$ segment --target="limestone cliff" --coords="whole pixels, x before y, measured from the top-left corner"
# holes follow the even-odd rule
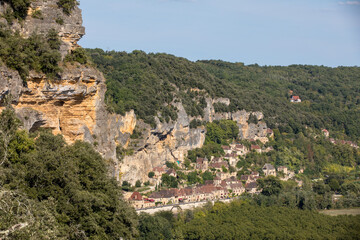
[[[68,143],[72,143],[77,140],[82,140],[92,143],[96,148],[111,164],[112,174],[119,179],[129,181],[134,184],[136,180],[147,181],[147,174],[152,168],[163,164],[167,161],[183,161],[186,156],[188,150],[202,147],[205,140],[205,127],[192,129],[188,126],[192,118],[188,116],[181,102],[172,103],[178,110],[178,121],[167,123],[161,123],[158,118],[156,128],[152,128],[141,120],[137,119],[133,110],[122,116],[108,112],[104,101],[106,89],[105,80],[102,73],[92,67],[78,64],[62,64],[62,71],[57,79],[48,79],[45,75],[33,72],[30,73],[25,85],[17,72],[1,65],[0,61],[0,100],[11,93],[14,108],[24,123],[24,128],[30,131],[35,130],[40,127],[51,129],[55,134],[62,134]],[[63,57],[72,49],[78,47],[77,42],[85,33],[82,23],[81,10],[76,7],[70,15],[66,15],[56,5],[57,0],[37,0],[32,2],[28,16],[22,23],[15,22],[9,27],[27,37],[33,33],[45,34],[51,29],[56,29],[62,41],[61,51]],[[217,99],[208,98],[204,117],[200,120],[209,121],[220,119],[231,119],[236,121],[240,129],[240,137],[246,139],[259,139],[266,142],[266,124],[260,121],[264,117],[261,113],[254,113],[260,122],[256,125],[247,123],[250,113],[243,111],[232,113],[216,113],[212,104],[219,102],[229,105],[231,100],[225,98]],[[124,149],[131,149],[132,153],[120,158],[116,153],[119,146]],[[41,10],[42,18],[32,18],[32,12]],[[131,137],[135,130],[141,133],[137,138]],[[0,7],[0,14],[7,6],[3,3]],[[63,19],[63,24],[59,24],[59,19]],[[5,20],[0,18],[1,23]]]
[[[204,127],[200,127],[196,129],[190,129],[189,124],[191,119],[186,113],[181,103],[177,103],[176,106],[178,110],[178,121],[165,124],[157,121],[157,128],[150,131],[144,131],[143,142],[135,150],[134,155],[126,156],[122,161],[120,168],[122,179],[130,182],[133,184],[138,180],[147,181],[147,173],[151,171],[154,167],[165,164],[166,161],[184,161],[188,151],[196,148],[200,148],[204,145],[206,131]],[[266,123],[262,122],[263,114],[259,112],[252,113],[258,118],[259,124],[248,124],[248,120],[251,113],[245,111],[240,111],[232,113],[215,113],[213,103],[218,102],[218,99],[212,99],[208,98],[204,118],[202,120],[210,122],[214,120],[227,119],[236,121],[240,130],[239,137],[243,139],[258,139],[263,142],[267,142],[267,127]],[[221,99],[221,101],[230,103],[229,99]]]
[[[85,33],[85,29],[82,25],[83,21],[82,20],[81,10],[77,7],[73,9],[70,15],[65,14],[61,8],[57,7],[58,0],[33,0],[28,11],[28,15],[24,21],[20,22],[16,20],[12,23],[10,27],[14,32],[19,31],[22,36],[26,38],[34,33],[39,34],[47,34],[51,28],[57,31],[62,41],[60,50],[63,57],[70,51],[78,47],[77,43]],[[1,17],[9,6],[7,3],[1,2],[0,7],[0,24],[8,25],[6,19]],[[36,17],[32,14],[36,11],[40,14]]]

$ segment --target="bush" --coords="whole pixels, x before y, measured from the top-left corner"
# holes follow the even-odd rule
[[[149,178],[153,178],[155,175],[155,173],[151,171],[151,172],[148,173],[148,176]]]
[[[64,10],[62,11],[68,15],[70,15],[73,9],[79,4],[77,0],[59,0],[57,3],[58,6]]]
[[[34,70],[38,72],[43,72],[50,78],[54,78],[61,69],[59,68],[58,64],[61,59],[61,56],[57,48],[59,47],[59,41],[54,30],[50,30],[46,37],[33,34],[27,39],[22,38],[19,33],[12,34],[12,31],[0,29],[0,58],[8,67],[18,71],[22,78],[25,82],[30,70]]]
[[[9,13],[12,15],[11,19],[15,18],[20,20],[24,20],[25,19],[27,15],[28,9],[30,5],[31,0],[2,0],[5,2],[9,3],[12,9],[12,13]],[[11,23],[11,21],[8,20],[9,23]]]
[[[66,56],[64,60],[66,62],[71,62],[69,63],[77,62],[81,64],[85,64],[88,63],[88,60],[86,52],[83,48],[76,48],[76,49],[71,51],[71,53]]]

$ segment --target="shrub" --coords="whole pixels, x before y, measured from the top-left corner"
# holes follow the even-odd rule
[[[50,78],[54,78],[61,69],[59,68],[58,64],[61,59],[61,55],[57,49],[59,42],[55,35],[55,31],[51,29],[47,36],[43,36],[34,34],[27,39],[22,38],[18,32],[14,34],[8,30],[0,29],[0,58],[8,67],[18,71],[23,80],[25,81],[28,75],[30,70],[34,70],[38,72],[43,72]]]
[[[62,7],[63,12],[67,14],[68,15],[70,15],[73,9],[79,4],[77,0],[59,0],[57,3],[57,4],[61,9]]]
[[[85,50],[82,48],[78,48],[76,49],[71,51],[71,53],[66,56],[64,60],[65,62],[69,62],[74,63],[72,62],[77,62],[81,64],[85,64],[89,61],[88,60]]]
[[[27,15],[28,9],[30,5],[31,0],[2,0],[5,2],[9,3],[12,9],[11,16],[12,14],[12,19],[15,18],[20,20],[24,20],[25,19]],[[9,13],[6,14],[10,14],[10,11]],[[7,21],[10,23],[12,22]]]

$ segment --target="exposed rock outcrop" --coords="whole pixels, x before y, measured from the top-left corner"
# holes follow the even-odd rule
[[[164,123],[157,121],[157,125],[156,129],[149,131],[148,135],[144,136],[145,140],[142,145],[136,149],[134,155],[126,156],[121,163],[120,168],[121,179],[131,182],[133,184],[138,180],[147,181],[147,173],[151,171],[154,167],[165,164],[166,161],[174,162],[175,161],[183,162],[187,155],[187,151],[197,148],[201,148],[204,144],[206,131],[204,127],[200,127],[196,129],[189,129],[189,122],[190,118],[186,113],[181,103],[177,103],[176,106],[178,110],[178,118],[176,122]],[[243,139],[252,139],[264,142],[268,142],[267,133],[267,128],[266,123],[262,122],[263,114],[259,112],[251,113],[258,118],[259,124],[247,123],[251,112],[239,111],[232,113],[215,113],[213,104],[217,100],[207,99],[207,105],[204,118],[198,117],[200,120],[211,122],[215,120],[227,119],[236,121],[240,129],[239,137]],[[226,102],[229,100],[223,99],[222,101]]]
[[[137,119],[133,110],[122,116],[108,112],[104,101],[106,89],[105,80],[101,72],[91,67],[75,64],[75,65],[62,65],[63,70],[58,80],[48,80],[45,75],[31,72],[25,87],[18,73],[4,66],[0,66],[0,100],[11,93],[15,110],[24,123],[24,128],[30,131],[42,127],[51,129],[54,134],[62,134],[68,143],[72,143],[77,140],[82,140],[92,143],[101,154],[107,159],[112,159],[112,173],[119,179],[129,181],[134,184],[136,180],[146,181],[148,173],[152,168],[163,164],[167,161],[184,161],[188,150],[202,147],[205,140],[205,127],[191,129],[189,125],[192,118],[188,116],[181,102],[172,103],[178,110],[178,119],[169,123],[161,123],[158,118],[156,128],[152,128],[141,120]],[[33,33],[45,34],[51,29],[56,29],[62,41],[61,52],[63,57],[72,49],[77,48],[77,42],[85,32],[82,26],[81,10],[76,7],[70,15],[66,15],[56,5],[56,0],[37,0],[32,2],[28,16],[22,24],[16,22],[10,27],[15,31],[20,31],[23,36],[27,37]],[[230,104],[230,100],[225,98],[217,99],[206,98],[205,118],[197,118],[209,122],[222,119],[230,119],[236,121],[240,129],[240,137],[244,139],[259,139],[266,142],[266,124],[262,122],[263,113],[253,113],[260,122],[256,124],[248,124],[250,113],[245,111],[240,111],[233,113],[216,113],[213,104],[217,103]],[[124,149],[131,149],[132,153],[120,158],[116,153],[118,145]],[[32,18],[32,12],[41,10],[42,18]],[[136,139],[130,136],[136,131],[142,134]],[[7,7],[4,3],[0,8],[0,14]],[[61,18],[64,24],[59,24]]]
[[[85,33],[85,28],[82,26],[83,22],[80,8],[76,7],[73,9],[70,15],[65,14],[61,8],[57,7],[58,0],[33,0],[28,11],[28,15],[24,22],[14,21],[10,27],[14,31],[19,31],[22,36],[26,38],[34,33],[39,34],[47,34],[51,28],[58,32],[62,42],[60,51],[63,58],[69,51],[79,47],[77,43]],[[0,16],[9,8],[9,4],[1,2],[0,7]],[[0,22],[7,24],[6,20],[0,17]],[[34,11],[39,11],[37,17],[33,17]]]

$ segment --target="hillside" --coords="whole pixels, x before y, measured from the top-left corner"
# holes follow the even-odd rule
[[[0,5],[0,239],[236,239],[240,237],[265,238],[352,238],[359,235],[359,217],[346,216],[334,217],[320,215],[314,211],[319,209],[360,207],[360,152],[355,143],[338,140],[345,139],[359,140],[359,68],[331,68],[310,66],[264,67],[214,61],[193,62],[167,54],[147,54],[139,50],[131,53],[83,49],[77,43],[85,33],[77,0],[1,0]],[[153,216],[136,214],[127,191],[138,191],[150,196],[154,190],[166,190],[170,187],[189,187],[215,180],[215,176],[220,175],[243,186],[241,176],[257,172],[259,189],[251,187],[260,194],[242,191],[241,196],[226,187],[215,188],[224,193],[221,198],[240,198],[225,206],[219,203],[192,211],[184,211],[176,216],[169,212],[161,212]],[[265,177],[263,167],[265,163],[288,169],[292,176],[283,172],[276,176]],[[198,158],[215,157],[226,161],[210,168],[198,167]],[[224,160],[225,148],[235,149],[242,144],[243,153]],[[304,99],[302,103],[289,103],[290,91]],[[324,127],[330,129],[334,142],[321,131]],[[164,169],[165,174],[150,174],[153,169]],[[342,195],[334,201],[333,194]]]
[[[229,98],[231,102],[229,106],[219,103],[214,105],[216,112],[232,112],[244,109],[248,111],[260,111],[264,113],[266,122],[270,128],[278,128],[283,132],[302,132],[304,127],[325,128],[331,130],[334,137],[347,138],[358,140],[360,136],[360,131],[358,127],[360,123],[360,67],[344,67],[332,68],[321,66],[294,65],[286,67],[272,66],[245,65],[241,63],[231,63],[220,61],[204,61],[192,62],[185,59],[165,54],[147,54],[141,51],[135,51],[131,53],[86,49],[97,67],[104,73],[107,79],[107,103],[110,109],[121,114],[133,108],[138,116],[149,123],[154,123],[152,116],[157,115],[158,110],[164,116],[176,117],[174,113],[175,109],[169,105],[175,98],[182,101],[188,114],[192,116],[203,115],[202,108],[207,105],[204,100],[205,96]],[[302,103],[296,104],[290,102],[291,91],[302,99]]]

